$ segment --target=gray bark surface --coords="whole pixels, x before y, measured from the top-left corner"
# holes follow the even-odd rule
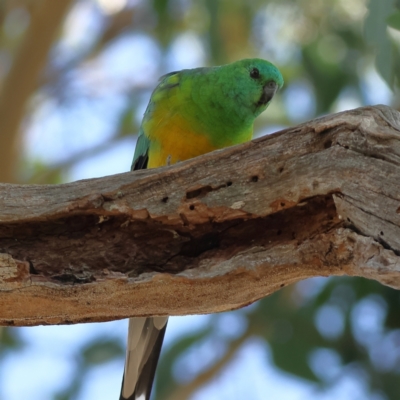
[[[165,168],[133,172],[59,185],[22,185],[0,184],[0,325],[27,325],[72,323],[107,320],[137,316],[199,314],[235,309],[251,303],[287,285],[309,277],[340,275],[361,276],[400,289],[400,113],[385,106],[362,108],[328,116],[237,146],[218,151]]]

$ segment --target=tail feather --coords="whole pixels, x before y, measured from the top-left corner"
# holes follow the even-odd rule
[[[128,341],[124,373],[121,391],[120,400],[149,400],[158,360],[167,324],[168,317],[152,317],[144,318],[132,318],[129,320]]]

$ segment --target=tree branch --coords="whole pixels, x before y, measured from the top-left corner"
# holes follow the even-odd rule
[[[17,178],[13,175],[16,170],[13,166],[19,158],[19,138],[18,131],[24,114],[27,101],[34,90],[38,81],[40,72],[47,61],[48,54],[56,34],[73,0],[41,0],[34,10],[22,44],[17,54],[10,71],[4,82],[0,97],[0,172],[2,180],[8,182],[13,182]]]
[[[242,145],[215,152],[165,168],[133,172],[61,185],[0,185],[0,325],[27,325],[87,322],[148,315],[176,315],[217,312],[241,307],[269,294],[288,284],[313,276],[348,275],[366,277],[400,289],[400,182],[400,113],[384,106],[362,108],[321,118]]]
[[[237,354],[238,351],[243,344],[250,338],[246,335],[237,338],[228,343],[228,347],[226,353],[210,367],[203,371],[187,384],[182,384],[176,387],[176,388],[172,393],[168,395],[167,400],[182,400],[189,399],[199,388],[203,387],[219,374]]]

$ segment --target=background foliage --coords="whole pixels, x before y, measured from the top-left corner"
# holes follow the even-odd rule
[[[394,0],[263,0],[80,0],[0,0],[0,182],[56,183],[126,171],[129,167],[142,114],[159,76],[171,70],[224,63],[248,56],[271,59],[282,71],[287,84],[268,111],[257,121],[256,134],[260,135],[324,114],[368,104],[383,103],[399,107],[398,88],[400,76],[400,0]],[[397,291],[363,279],[321,279],[305,281],[287,288],[243,310],[200,318],[195,329],[184,329],[182,334],[168,340],[160,363],[155,394],[156,399],[267,398],[296,399],[312,397],[316,399],[397,399],[400,392],[400,296]],[[122,373],[124,341],[111,330],[85,337],[79,329],[71,333],[79,344],[69,350],[68,370],[47,392],[48,397],[60,400],[100,398],[110,398],[108,394],[94,396],[86,386],[97,367],[112,365]],[[0,328],[0,370],[28,375],[22,367],[9,368],[10,360],[22,360],[28,346],[34,346],[34,328],[20,329]],[[0,375],[0,399],[18,398],[6,383],[21,380],[8,380]],[[277,396],[266,383],[272,378],[285,382]],[[261,359],[257,374],[247,366],[256,364]],[[44,350],[36,352],[39,359]],[[57,343],[57,334],[51,342]]]

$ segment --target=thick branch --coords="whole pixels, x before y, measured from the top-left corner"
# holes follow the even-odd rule
[[[168,315],[217,312],[241,307],[296,281],[312,276],[355,275],[373,279],[400,289],[400,182],[400,113],[383,106],[363,108],[318,119],[269,136],[168,167],[58,185],[0,185],[0,307],[0,325],[26,325],[97,321],[144,315]]]

